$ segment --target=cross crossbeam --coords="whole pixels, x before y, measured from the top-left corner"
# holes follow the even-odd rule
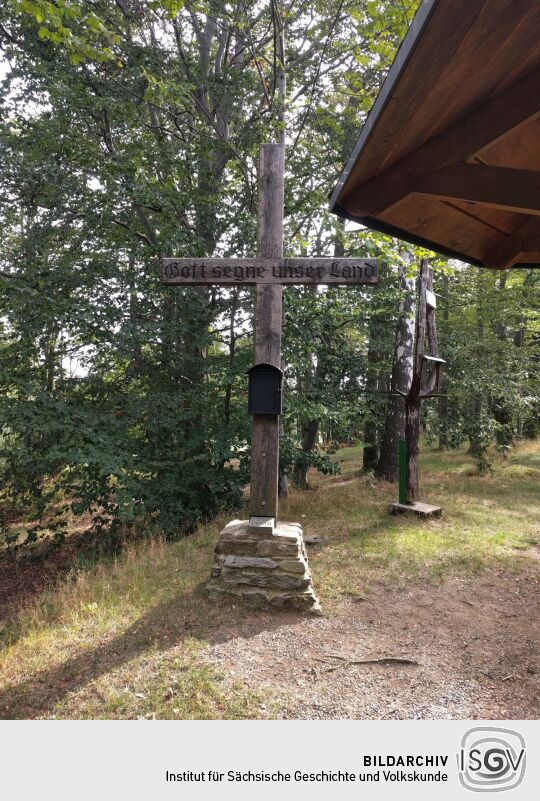
[[[167,258],[163,259],[163,283],[173,285],[182,284],[197,285],[218,284],[216,285],[239,284],[249,285],[264,284],[298,285],[323,284],[374,284],[378,282],[377,259],[325,258],[257,258]]]

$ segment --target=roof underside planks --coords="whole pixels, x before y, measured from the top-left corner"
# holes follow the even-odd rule
[[[540,2],[533,0],[424,0],[400,49],[329,203],[336,214],[469,263],[495,268],[540,264]]]

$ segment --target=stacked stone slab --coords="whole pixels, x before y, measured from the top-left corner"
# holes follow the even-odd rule
[[[212,597],[232,596],[258,606],[292,607],[319,612],[320,606],[314,592],[301,525],[296,523],[281,523],[274,529],[251,527],[247,521],[233,520],[221,531],[214,555],[214,562],[207,588]]]

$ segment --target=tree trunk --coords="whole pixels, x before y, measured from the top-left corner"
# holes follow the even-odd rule
[[[397,328],[391,379],[391,390],[399,389],[404,393],[408,392],[412,381],[415,315],[416,300],[415,295],[415,280],[407,277],[405,269],[402,267],[400,280],[403,297],[400,309],[401,313]],[[402,397],[395,395],[390,395],[388,403],[385,425],[385,430],[378,463],[376,469],[376,477],[388,481],[397,481],[398,475],[398,446],[399,440],[404,438],[405,432],[405,405]],[[408,253],[407,261],[411,260]]]
[[[136,246],[134,246],[129,256],[128,273],[127,277],[129,297],[129,315],[130,337],[130,372],[132,377],[136,378],[140,376],[142,371],[143,355],[139,332],[138,305],[136,282]]]
[[[377,467],[378,457],[377,426],[371,403],[378,388],[378,366],[380,362],[380,354],[377,347],[379,330],[378,321],[372,316],[370,320],[368,353],[367,358],[368,364],[366,386],[367,394],[366,401],[367,415],[364,425],[364,444],[362,460],[362,468],[364,472],[373,471]]]
[[[48,394],[52,394],[54,389],[55,377],[57,370],[57,356],[56,352],[57,336],[55,332],[49,336],[45,353],[45,389]]]
[[[413,369],[411,385],[405,403],[406,476],[407,488],[407,503],[414,503],[418,500],[419,488],[419,475],[418,464],[420,429],[420,422],[423,357],[425,350],[427,327],[426,291],[430,272],[426,261],[422,259],[418,284],[418,296],[413,354]]]
[[[345,230],[345,220],[341,218],[337,218],[335,221],[334,244],[334,257],[343,257],[345,254],[344,242]]]
[[[439,397],[438,408],[439,422],[440,428],[439,428],[438,451],[447,451],[449,448],[449,444],[447,430],[448,408],[448,399],[444,394]]]
[[[473,419],[475,424],[469,438],[469,446],[468,453],[474,457],[480,457],[484,452],[485,448],[479,435],[480,425],[483,408],[483,396],[479,393],[475,395],[472,414]]]
[[[319,430],[319,419],[314,419],[306,422],[302,425],[302,437],[301,446],[303,451],[307,453],[313,450],[317,443],[317,439]],[[305,464],[297,465],[294,472],[294,483],[298,488],[306,490],[308,487],[308,478],[309,464]]]
[[[449,449],[448,430],[448,399],[446,394],[441,394],[438,400],[439,432],[438,450],[445,451]],[[445,335],[448,335],[449,309],[449,282],[447,274],[443,274],[442,279],[442,317]],[[444,384],[444,377],[441,386],[441,391]]]
[[[481,432],[481,425],[484,403],[484,398],[482,392],[476,392],[474,396],[472,417],[474,422],[469,439],[470,445],[468,453],[476,458],[482,457],[486,450],[486,444],[482,441]],[[484,312],[483,305],[484,301],[482,277],[478,274],[477,279],[476,293],[477,297],[476,307],[477,323],[477,336],[479,345],[483,342],[484,336]]]
[[[278,483],[278,497],[283,498],[288,497],[289,493],[289,486],[288,475],[285,469],[280,467]],[[280,419],[280,438],[284,435],[283,424]]]
[[[235,288],[232,293],[231,300],[231,306],[229,328],[229,373],[232,374],[234,364],[236,343],[236,314],[238,306],[238,290]],[[230,379],[226,385],[224,408],[224,416],[226,425],[229,426],[230,422],[230,417],[232,390],[232,382]]]
[[[407,486],[407,503],[413,504],[418,500],[419,494],[419,474],[418,463],[419,449],[421,400],[419,396],[407,401],[406,410],[405,438],[407,445],[406,472]]]
[[[289,494],[289,484],[288,475],[286,471],[287,469],[280,460],[278,486],[278,498],[286,498]],[[283,417],[280,417],[279,424],[280,454],[282,449],[282,442],[285,436],[285,431],[283,421]]]
[[[364,442],[362,468],[364,472],[369,472],[376,469],[378,462],[377,429],[375,421],[371,418],[370,418],[365,421],[364,428]]]
[[[420,269],[414,345],[413,372],[411,386],[406,398],[406,421],[405,426],[407,503],[413,504],[418,500],[419,490],[419,465],[418,461],[419,451],[421,402],[423,397],[428,397],[436,390],[436,373],[433,372],[427,386],[422,386],[424,359],[426,348],[426,340],[429,340],[429,351],[432,355],[436,355],[438,347],[434,310],[427,311],[426,295],[428,288],[431,292],[433,288],[433,275],[426,260],[422,260]]]

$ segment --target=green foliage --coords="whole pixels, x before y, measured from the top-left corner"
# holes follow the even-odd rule
[[[95,4],[88,2],[74,2],[74,0],[57,0],[53,2],[46,0],[7,0],[7,5],[23,22],[32,21],[37,29],[37,36],[41,41],[48,42],[65,50],[72,64],[77,65],[86,59],[101,62],[116,60],[118,66],[122,66],[122,62],[115,54],[115,50],[121,41],[121,35],[110,27],[107,18],[95,12]]]
[[[135,525],[177,534],[189,531],[199,521],[239,503],[241,485],[247,481],[249,421],[245,413],[245,372],[251,361],[251,292],[164,290],[159,283],[159,261],[162,254],[249,254],[255,249],[255,160],[259,143],[280,131],[269,4],[262,12],[251,3],[235,11],[173,2],[132,3],[8,0],[0,34],[10,66],[4,81],[1,134],[3,192],[0,204],[3,249],[0,294],[4,310],[0,340],[2,359],[0,418],[3,433],[0,467],[5,503],[32,515],[31,536],[54,536],[56,521],[89,512],[95,527],[113,534]],[[288,20],[288,89],[299,98],[289,108],[289,126],[296,139],[288,154],[287,223],[290,252],[311,250],[312,228],[318,227],[317,248],[332,247],[338,228],[324,208],[352,130],[358,128],[358,103],[366,110],[404,30],[403,6],[391,2],[363,8],[361,17],[336,16],[340,5],[300,3]],[[292,369],[287,394],[288,443],[283,458],[292,465],[308,460],[324,471],[337,469],[324,452],[299,450],[294,418],[319,417],[330,438],[348,439],[360,426],[363,412],[355,410],[365,351],[365,333],[355,332],[355,323],[366,319],[367,293],[350,300],[344,292],[309,299],[291,291],[287,338]],[[293,317],[318,318],[313,351]],[[382,247],[376,238],[366,237],[355,252],[374,253]],[[335,158],[328,159],[328,136],[335,140]],[[348,120],[340,126],[334,110],[336,103]],[[318,357],[321,365],[315,379],[310,375]]]
[[[534,426],[533,421],[538,419],[536,400],[540,391],[540,375],[537,368],[540,343],[538,335],[538,315],[540,307],[540,276],[536,270],[522,270],[502,275],[469,267],[459,267],[451,272],[446,268],[437,273],[435,289],[440,293],[438,323],[441,354],[448,361],[444,371],[443,392],[448,396],[443,416],[439,406],[433,422],[434,432],[443,433],[450,447],[455,447],[468,438],[470,442],[470,453],[476,460],[480,472],[489,471],[490,466],[485,453],[494,441],[501,453],[507,456],[515,439],[526,435]]]
[[[297,470],[307,470],[310,468],[314,468],[323,475],[338,475],[341,471],[341,466],[338,459],[333,458],[336,452],[335,448],[328,448],[324,449],[317,447],[311,450],[305,450],[299,446],[297,437],[286,434],[280,440],[280,469],[289,476],[294,477]]]

